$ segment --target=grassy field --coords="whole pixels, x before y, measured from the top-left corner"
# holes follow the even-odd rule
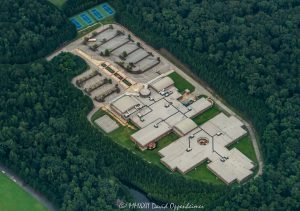
[[[185,176],[187,178],[199,180],[203,182],[207,182],[208,183],[220,185],[225,183],[221,180],[208,169],[207,166],[206,162],[204,163],[203,163],[195,169],[187,173]]]
[[[195,89],[196,88],[185,79],[176,72],[172,72],[174,73],[169,74],[169,77],[173,79],[175,87],[179,90],[178,91],[182,93],[185,89],[189,89],[192,93]]]
[[[244,137],[237,142],[229,146],[229,149],[236,148],[242,152],[244,154],[250,159],[256,163],[257,165],[257,160],[253,146],[249,135],[248,135]]]
[[[60,9],[62,9],[62,7],[67,0],[49,0],[50,2]]]
[[[5,175],[1,173],[0,174],[0,210],[5,211],[45,211],[46,209],[37,200],[32,197],[20,187],[12,181]]]
[[[215,105],[214,104],[211,108],[204,112],[205,113],[200,114],[194,118],[193,119],[194,122],[198,125],[200,125],[204,123],[215,116],[221,112],[217,106]]]

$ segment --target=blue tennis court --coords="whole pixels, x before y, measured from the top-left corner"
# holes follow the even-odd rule
[[[89,26],[91,26],[96,23],[101,22],[106,19],[114,15],[117,12],[107,3],[102,3],[104,4],[100,4],[93,7],[69,18],[69,19],[75,26],[78,31],[82,30],[88,27]]]
[[[99,20],[103,19],[103,15],[95,8],[90,10],[92,11],[91,12],[97,20]]]
[[[82,26],[76,19],[72,18],[71,21],[74,25],[75,25],[76,29],[81,29],[82,27]]]
[[[103,4],[102,6],[105,11],[110,14],[110,15],[114,13],[112,9],[106,4]]]
[[[85,13],[84,13],[79,16],[89,25],[93,23],[94,21]]]

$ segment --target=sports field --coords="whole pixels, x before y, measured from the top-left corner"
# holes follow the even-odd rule
[[[0,174],[0,210],[3,211],[46,211],[46,207],[45,209],[42,204],[39,203],[36,199],[31,196],[20,187],[11,180],[5,175],[1,173]]]
[[[103,4],[98,5],[69,18],[70,20],[75,26],[77,30],[81,30],[84,29],[89,26],[93,25],[97,22],[103,21],[104,20],[109,17],[113,16],[115,13],[114,9],[107,3],[103,3]]]

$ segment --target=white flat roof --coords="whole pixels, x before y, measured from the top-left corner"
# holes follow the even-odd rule
[[[219,159],[212,162],[208,164],[208,168],[210,169],[216,174],[224,181],[228,184],[229,184],[235,180],[239,181],[240,182],[244,179],[251,175],[253,173],[251,169],[254,167],[254,166],[251,160],[249,159],[237,149],[233,148],[230,152],[229,159],[223,162]]]
[[[209,135],[213,136],[217,134],[218,132],[222,132],[228,136],[233,140],[235,140],[241,137],[247,133],[247,131],[242,128],[243,124],[240,120],[233,116],[228,117],[223,113],[221,113],[216,116],[207,122],[202,125],[201,126],[202,129],[206,131]]]
[[[188,118],[185,119],[177,123],[174,127],[176,129],[181,133],[184,135],[186,134],[197,127],[197,124],[192,120]]]
[[[130,109],[139,104],[141,104],[142,103],[137,100],[136,100],[134,96],[131,96],[125,95],[123,96],[112,103],[113,106],[122,113],[123,113]]]
[[[161,79],[154,82],[149,85],[154,88],[157,92],[160,92],[161,90],[166,88],[174,84],[174,81],[169,77],[168,76],[161,78]]]
[[[173,129],[166,123],[160,120],[158,120],[151,124],[131,135],[131,138],[135,140],[139,145],[143,146],[143,147],[152,142],[155,141],[163,135],[167,133]],[[153,126],[156,124],[159,126],[157,128]]]
[[[203,97],[199,99],[195,102],[193,103],[188,107],[192,108],[190,112],[189,110],[186,114],[187,117],[192,118],[201,113],[207,109],[212,106],[212,102],[209,101],[205,98]]]
[[[185,119],[187,118],[182,114],[183,113],[178,112],[176,113],[164,121],[172,127],[178,123],[184,120]]]
[[[199,164],[209,157],[212,152],[212,138],[205,133],[204,131],[199,128],[196,128],[188,134],[180,138],[174,142],[159,151],[159,154],[164,157],[160,160],[173,170],[177,168],[180,172],[185,173],[196,165]],[[203,145],[198,144],[197,140],[202,137],[208,138],[209,142],[207,145]],[[190,144],[192,151],[188,152],[186,150],[189,145],[189,136],[194,133],[194,138],[191,139]]]
[[[210,120],[202,126],[196,128],[187,134],[159,151],[159,154],[162,156],[161,161],[172,170],[177,170],[182,173],[186,173],[194,168],[205,160],[209,160],[212,162],[208,166],[208,168],[225,182],[229,184],[235,180],[241,181],[252,174],[252,169],[254,166],[251,160],[236,149],[229,150],[225,147],[237,139],[234,139],[224,132],[222,134],[216,135],[222,129],[221,128],[227,132],[232,130],[228,130],[229,126],[228,124],[232,123],[235,130],[239,131],[242,125],[236,118],[229,118],[225,115],[221,114]],[[201,145],[198,141],[201,139],[205,139],[209,142],[205,145]],[[188,152],[186,150],[189,146],[189,139],[192,150]],[[224,157],[229,159],[224,161]]]
[[[153,104],[148,107],[145,107],[138,112],[137,112],[133,115],[130,116],[131,121],[141,128],[145,127],[156,120],[159,119],[165,120],[166,119],[177,113],[178,111],[177,109],[170,105],[169,107],[165,107],[166,103],[167,105],[169,103],[164,99],[162,99]],[[138,118],[138,114],[144,115],[143,116],[144,121],[141,121],[139,117]]]

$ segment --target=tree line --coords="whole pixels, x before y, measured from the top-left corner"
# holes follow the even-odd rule
[[[106,0],[87,0],[89,1],[83,0],[69,0],[65,2],[62,8],[63,12],[68,16],[71,16],[83,11],[101,3],[106,2]]]

